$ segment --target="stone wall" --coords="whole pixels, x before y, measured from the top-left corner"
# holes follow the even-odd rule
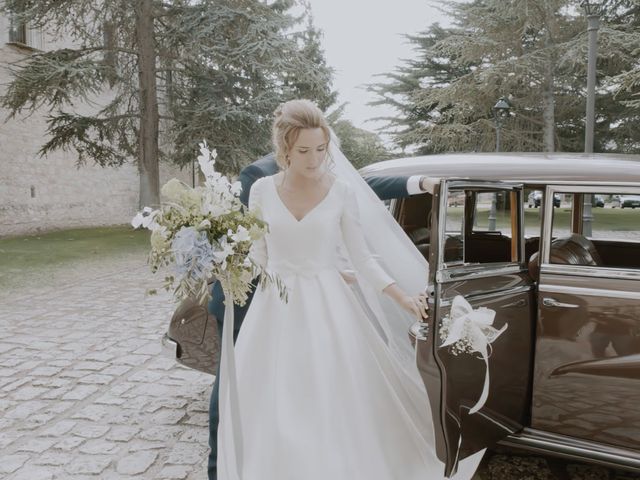
[[[97,166],[89,163],[76,168],[77,156],[74,152],[57,151],[41,158],[37,152],[47,140],[46,131],[46,111],[37,112],[30,116],[23,116],[6,121],[8,111],[0,109],[0,236],[27,234],[57,229],[124,224],[128,223],[138,209],[139,178],[135,164],[130,163],[118,168]],[[9,20],[0,15],[0,94],[4,94],[11,77],[7,67],[11,63],[31,53],[28,49],[9,44]],[[189,168],[181,170],[171,164],[161,164],[161,185],[169,178],[176,177],[191,185],[191,172]],[[64,42],[54,40],[44,35],[44,49],[57,46]],[[99,105],[108,102],[110,92],[105,92],[100,96],[91,100]],[[97,107],[86,104],[78,104],[76,111],[86,113]]]

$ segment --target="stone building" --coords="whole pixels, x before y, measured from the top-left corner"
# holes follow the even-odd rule
[[[38,151],[46,141],[46,110],[37,111],[29,116],[25,115],[7,121],[8,112],[0,108],[0,237],[34,233],[57,229],[124,224],[128,223],[138,209],[139,178],[134,159],[120,168],[102,167],[88,163],[80,167],[76,166],[77,157],[74,151],[56,151],[45,157],[39,156]],[[33,30],[24,25],[13,25],[9,18],[0,14],[0,94],[4,94],[11,77],[7,66],[36,51],[57,48],[70,43],[38,30]],[[181,170],[172,164],[160,164],[161,185],[173,176],[191,184],[192,177],[190,168]],[[105,104],[111,92],[105,91],[101,96],[91,100],[98,104]],[[78,103],[77,110],[89,113],[94,106]]]

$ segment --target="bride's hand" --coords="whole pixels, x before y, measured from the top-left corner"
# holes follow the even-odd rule
[[[351,284],[355,283],[357,279],[356,280],[356,276],[348,272],[351,272],[346,270],[344,271],[340,271],[340,273],[345,281],[346,283]]]
[[[402,307],[410,313],[414,315],[420,321],[426,321],[428,318],[428,312],[427,295],[424,293],[413,296],[405,295],[399,302]]]

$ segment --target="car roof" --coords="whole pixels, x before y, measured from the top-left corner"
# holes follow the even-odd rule
[[[454,153],[401,158],[383,161],[368,165],[360,169],[361,176],[399,176],[422,175],[435,179],[467,179],[472,180],[521,182],[530,184],[567,183],[603,183],[640,184],[640,155],[621,154],[540,153]]]

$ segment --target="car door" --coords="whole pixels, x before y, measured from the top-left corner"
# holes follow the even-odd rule
[[[538,304],[539,314],[539,332],[537,340],[532,413],[532,427],[558,436],[558,440],[565,444],[581,442],[580,447],[601,450],[603,445],[630,450],[626,456],[640,460],[640,309],[640,212],[613,208],[615,199],[640,193],[639,187],[570,185],[548,187],[545,205],[544,229],[541,254]],[[584,213],[585,197],[594,195],[609,199],[603,208]],[[568,209],[549,209],[548,201],[555,192],[572,199]]]
[[[530,400],[535,301],[532,281],[525,267],[523,229],[523,189],[521,185],[448,180],[438,184],[435,194],[430,256],[431,275],[430,300],[431,316],[430,325],[415,325],[417,364],[428,393],[435,428],[437,456],[445,463],[445,475],[449,477],[455,473],[459,461],[520,429],[527,423]],[[489,360],[490,384],[488,400],[482,409],[472,415],[468,413],[482,393],[486,370],[484,361],[476,354],[454,354],[447,348],[441,348],[442,319],[448,315],[453,299],[460,294],[475,308],[482,306],[496,311],[494,325],[497,329],[508,323],[508,329],[494,342]]]

